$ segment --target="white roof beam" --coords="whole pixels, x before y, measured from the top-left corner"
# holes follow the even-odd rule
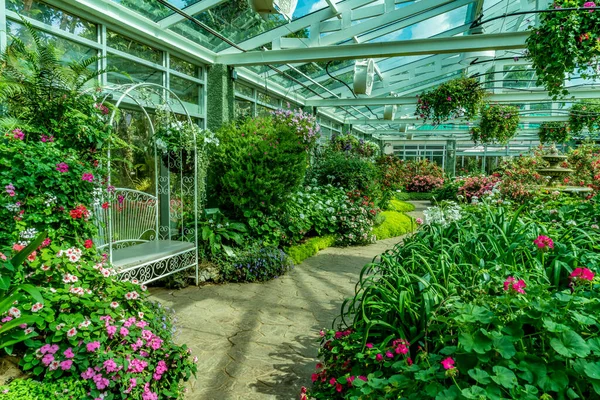
[[[341,46],[327,46],[288,50],[254,51],[238,54],[218,54],[215,62],[235,66],[243,66],[277,64],[320,61],[372,58],[381,58],[399,56],[413,56],[435,54],[461,53],[473,51],[523,49],[529,33],[525,32],[494,34],[472,35],[444,38],[433,38],[373,43],[352,44]]]
[[[423,120],[414,118],[398,118],[394,120],[374,119],[346,119],[345,123],[355,125],[377,124],[381,125],[415,124],[423,124]],[[545,122],[564,121],[568,121],[569,117],[566,113],[565,115],[543,116],[521,116],[519,123],[530,123],[539,124]],[[450,120],[442,124],[449,125],[453,124],[458,125],[465,125],[469,122],[460,119]],[[476,124],[476,120],[471,123]]]

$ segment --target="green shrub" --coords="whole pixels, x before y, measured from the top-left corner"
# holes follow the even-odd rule
[[[430,192],[400,192],[402,193],[397,193],[395,196],[396,199],[401,201],[420,200],[430,200],[433,198],[433,194]]]
[[[3,400],[43,400],[47,399],[64,400],[78,400],[86,397],[87,393],[82,380],[77,377],[71,377],[67,378],[62,378],[53,382],[41,382],[30,379],[15,379],[7,385],[0,386],[0,398]]]
[[[336,240],[335,236],[331,235],[326,236],[309,238],[303,243],[287,248],[286,251],[295,264],[299,264],[306,259],[315,255],[321,250],[330,247],[334,245]]]
[[[233,123],[223,126],[216,134],[220,143],[211,155],[211,173],[212,191],[218,195],[217,206],[223,210],[231,210],[236,217],[242,217],[245,211],[261,211],[273,216],[288,196],[298,190],[305,177],[307,162],[306,146],[299,140],[296,130],[287,124],[277,124],[272,117],[261,117]]]
[[[438,202],[446,200],[453,201],[458,201],[458,196],[459,188],[462,186],[463,182],[462,180],[454,179],[447,179],[442,187],[435,189],[432,193],[432,199]]]
[[[247,248],[237,252],[235,258],[219,259],[218,264],[220,267],[223,278],[227,281],[234,282],[245,282],[266,281],[283,275],[294,266],[291,258],[282,250],[274,246],[266,246],[261,243],[254,243]]]
[[[413,204],[406,202],[398,200],[391,200],[388,205],[387,210],[393,211],[404,212],[411,212],[415,210],[415,206]]]
[[[362,193],[374,199],[379,198],[381,191],[378,185],[378,171],[374,163],[369,160],[356,155],[325,149],[320,155],[316,156],[308,176],[309,181],[316,178],[317,183],[321,185],[331,184],[334,186],[341,187],[347,191],[358,190]]]
[[[381,240],[389,238],[401,236],[414,230],[416,226],[412,218],[401,212],[395,211],[384,211],[380,213],[385,219],[380,225],[374,227],[373,232],[377,240]]]

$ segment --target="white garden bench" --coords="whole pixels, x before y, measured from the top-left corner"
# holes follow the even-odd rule
[[[122,279],[127,280],[137,279],[140,283],[147,283],[188,268],[197,267],[197,248],[195,243],[171,239],[173,233],[171,227],[159,227],[159,203],[156,197],[147,193],[130,189],[119,188],[114,191],[114,197],[107,210],[98,205],[95,211],[99,227],[99,237],[96,241],[99,250],[106,253],[109,261]]]

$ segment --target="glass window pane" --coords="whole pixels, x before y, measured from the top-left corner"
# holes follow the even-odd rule
[[[22,1],[24,0],[6,0],[6,8],[10,10],[44,23],[55,28],[77,35],[90,40],[97,41],[97,26],[92,23],[40,2],[36,0]]]
[[[148,82],[162,85],[162,72],[152,68],[121,57],[113,56],[108,58],[108,64],[110,68],[116,69],[116,71],[110,71],[108,74],[108,82],[115,84],[124,84],[131,83]]]
[[[200,113],[200,92],[201,86],[197,83],[176,76],[170,75],[170,89],[184,102],[188,112],[195,113]]]
[[[126,53],[161,65],[163,64],[162,57],[162,52],[151,47],[120,35],[111,31],[107,31],[107,42],[108,46]]]
[[[190,76],[193,77],[198,77],[198,66],[183,60],[174,56],[170,56],[170,67],[171,69]]]
[[[238,98],[236,98],[234,105],[234,115],[236,119],[242,119],[248,117],[253,117],[253,108],[254,104],[250,101]]]
[[[258,101],[271,105],[275,107],[280,107],[280,102],[278,98],[262,92],[258,92]]]
[[[249,97],[253,97],[253,89],[250,87],[239,82],[235,82],[235,91],[240,94]]]
[[[112,0],[140,14],[145,17],[150,19],[154,21],[158,21],[174,13],[167,7],[155,0]]]

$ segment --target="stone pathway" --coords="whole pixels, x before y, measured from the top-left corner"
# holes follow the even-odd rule
[[[175,341],[187,344],[199,358],[197,379],[191,383],[186,399],[208,400],[297,399],[302,385],[310,385],[310,376],[315,367],[318,347],[318,329],[331,327],[332,320],[338,315],[343,299],[352,296],[361,268],[375,257],[399,242],[400,237],[381,241],[364,247],[330,248],[307,260],[283,277],[264,283],[257,283],[192,286],[182,290],[173,291],[162,288],[152,290],[152,295],[165,305],[175,309],[179,331]],[[422,216],[420,204],[417,211],[412,213],[415,217]]]

